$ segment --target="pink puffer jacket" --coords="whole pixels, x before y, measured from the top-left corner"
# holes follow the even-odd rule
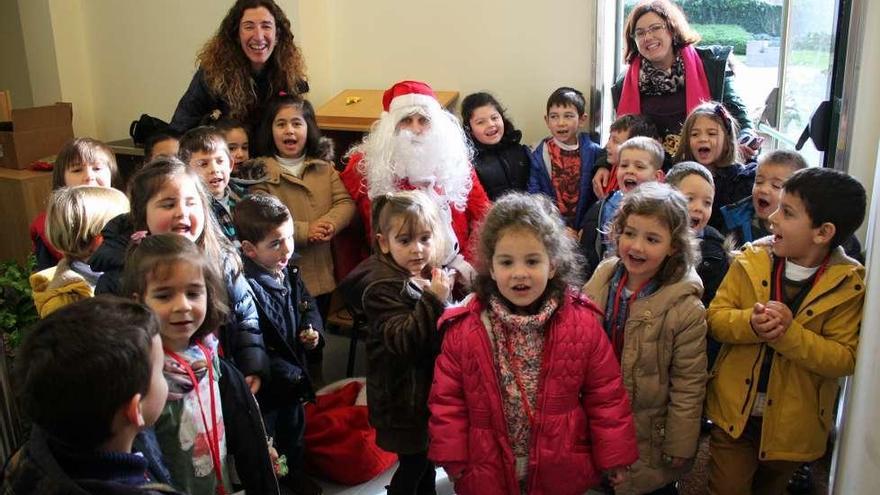
[[[567,294],[551,320],[547,330],[534,427],[532,431],[527,476],[529,494],[580,494],[599,483],[602,470],[630,465],[639,457],[630,406],[614,353],[597,319],[598,310],[585,296]],[[455,483],[456,494],[519,494],[514,455],[510,445],[489,337],[483,321],[484,305],[475,299],[465,306],[448,310],[440,321],[447,331],[436,365],[429,403],[431,413],[429,458],[455,476],[461,476]]]

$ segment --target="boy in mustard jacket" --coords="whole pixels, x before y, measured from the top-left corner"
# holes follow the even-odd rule
[[[796,172],[785,182],[779,207],[769,218],[773,238],[770,244],[757,245],[747,244],[733,262],[707,313],[710,332],[723,346],[709,382],[707,397],[707,414],[711,421],[709,494],[782,494],[792,473],[802,462],[815,460],[824,454],[840,377],[853,374],[865,290],[863,266],[843,253],[840,243],[854,233],[865,217],[866,191],[855,179],[832,169],[809,168]]]

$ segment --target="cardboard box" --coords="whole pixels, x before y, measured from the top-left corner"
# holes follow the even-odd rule
[[[3,213],[0,217],[0,249],[0,261],[14,259],[24,266],[28,255],[33,251],[29,233],[29,226],[38,213],[45,210],[47,201],[52,189],[52,173],[43,171],[17,170],[0,168],[0,209]]]
[[[0,167],[16,169],[24,169],[35,160],[51,155],[55,155],[66,142],[73,138],[72,121],[72,105],[68,103],[56,103],[55,105],[12,110],[12,120],[8,122],[0,122]]]

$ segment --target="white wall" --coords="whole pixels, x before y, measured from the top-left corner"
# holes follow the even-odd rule
[[[0,90],[10,91],[13,108],[20,108],[33,106],[33,100],[22,31],[17,0],[0,0]]]
[[[406,3],[393,0],[324,0],[326,18],[303,19],[301,23],[316,22],[326,28],[322,37],[319,32],[310,38],[306,32],[303,42],[315,89],[312,98],[318,103],[345,88],[385,88],[401,79],[417,79],[429,82],[437,90],[458,90],[463,97],[472,91],[491,90],[509,110],[513,121],[524,131],[525,141],[530,143],[546,135],[543,118],[546,99],[555,88],[565,85],[573,86],[587,93],[592,52],[591,3],[580,0],[559,0],[550,5],[532,0],[483,0],[478,2],[463,0],[428,0]],[[330,56],[314,57],[309,51],[316,48],[312,42],[329,44]],[[300,5],[312,3],[308,0],[301,0]]]
[[[48,105],[60,100],[61,90],[56,59],[54,33],[52,27],[49,0],[19,0],[18,5],[22,32],[33,101],[34,105]]]
[[[308,97],[318,106],[345,88],[385,88],[400,79],[413,78],[428,81],[435,89],[458,90],[462,95],[481,90],[492,90],[507,107],[530,144],[546,134],[542,118],[547,95],[558,86],[571,85],[587,92],[592,49],[591,2],[560,0],[551,7],[529,0],[442,1],[436,0],[408,3],[391,0],[284,0],[279,3],[291,19],[296,38],[305,53],[312,91]],[[110,140],[126,137],[129,123],[144,112],[169,120],[195,69],[195,53],[216,30],[230,3],[210,0],[86,0],[19,0],[29,60],[41,61],[30,70],[36,104],[49,103],[61,98],[74,103],[75,133]]]
[[[849,167],[848,172],[860,181],[868,191],[869,199],[872,191],[877,161],[878,145],[880,138],[880,114],[877,110],[880,105],[880,90],[878,84],[880,77],[880,58],[877,54],[876,47],[880,46],[880,2],[865,0],[866,10],[864,20],[864,38],[859,59],[853,62],[857,64],[858,86],[856,99],[851,106],[854,108],[852,121],[853,131],[851,142],[847,143],[850,153]],[[868,226],[866,220],[859,232],[860,239],[865,240],[865,233]]]

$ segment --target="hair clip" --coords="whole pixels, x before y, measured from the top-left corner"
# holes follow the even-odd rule
[[[730,114],[724,105],[719,103],[715,105],[713,110],[715,114],[719,116],[720,117],[727,119],[731,119],[732,118]]]
[[[282,90],[281,89],[278,93],[279,98],[280,97],[284,97],[289,95],[288,94],[286,91]]]
[[[146,230],[142,230],[140,231],[136,231],[130,235],[130,241],[135,245],[139,245],[143,239],[149,235],[149,232]]]

